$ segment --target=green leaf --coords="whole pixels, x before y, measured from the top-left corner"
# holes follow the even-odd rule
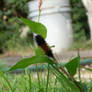
[[[3,72],[0,70],[0,74],[6,82],[9,88],[10,88],[10,92],[13,92],[13,88],[8,80]]]
[[[51,66],[54,68],[50,70],[53,70],[51,72],[55,75],[57,79],[61,84],[60,86],[61,86],[60,92],[80,92],[80,89],[74,84],[76,83],[74,83],[61,72],[60,71],[57,67]]]
[[[88,92],[92,92],[92,80],[87,84]]]
[[[53,45],[49,47],[54,48],[55,48],[55,45]]]
[[[79,66],[80,62],[80,57],[77,57],[73,59],[65,65],[66,68],[71,76],[74,76],[76,73],[76,71]]]
[[[44,55],[44,54],[43,50],[39,47],[35,48],[34,49],[35,53],[37,56]]]
[[[23,18],[20,19],[23,21],[28,27],[29,25],[29,27],[31,30],[33,32],[40,35],[44,38],[46,38],[47,34],[47,30],[45,26],[43,24],[36,22]]]
[[[40,55],[42,56],[34,56],[30,58],[25,58],[21,60],[11,67],[9,70],[10,71],[18,69],[23,69],[29,66],[30,65],[40,63],[44,63],[55,64],[53,60],[52,60],[46,56],[44,55]]]

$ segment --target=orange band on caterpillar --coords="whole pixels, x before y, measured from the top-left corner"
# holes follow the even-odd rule
[[[54,59],[56,63],[57,67],[58,65],[58,63],[53,54],[52,51],[46,42],[43,38],[42,36],[38,35],[36,35],[35,38],[37,44],[41,49],[42,47],[42,49],[45,53],[46,55]],[[68,76],[70,75],[63,69],[63,68],[59,66],[59,68],[62,72]]]

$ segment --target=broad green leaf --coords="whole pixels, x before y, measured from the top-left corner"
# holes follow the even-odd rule
[[[23,69],[29,66],[30,65],[40,63],[44,63],[55,64],[54,61],[47,57],[48,56],[43,55],[41,56],[34,56],[30,58],[25,58],[21,60],[11,67],[9,70],[10,71],[18,69]]]
[[[55,76],[56,75],[58,79],[61,84],[62,88],[61,86],[62,90],[61,88],[62,92],[80,92],[78,88],[77,88],[75,84],[74,86],[74,83],[70,80],[61,72],[60,71],[57,66],[56,67],[54,61],[47,57],[48,56],[43,55],[41,56],[34,56],[30,58],[26,58],[22,60],[21,60],[13,66],[11,67],[9,71],[16,70],[16,69],[25,68],[30,65],[32,64],[43,63],[49,63],[53,68],[53,72],[55,72]]]
[[[43,50],[39,47],[35,48],[34,49],[36,56],[44,55],[44,54]]]
[[[60,92],[80,92],[80,89],[68,78],[61,72],[60,73],[59,69],[53,66],[52,65],[53,69],[51,72],[54,73],[54,74],[59,82],[61,83],[61,88]]]
[[[65,66],[70,75],[73,76],[76,74],[76,71],[79,66],[80,62],[80,57],[77,57],[68,62]]]
[[[40,35],[44,38],[46,38],[47,34],[47,30],[45,26],[43,24],[36,22],[34,22],[34,21],[23,18],[20,19],[23,21],[28,27],[29,25],[29,27],[31,30],[33,32]]]

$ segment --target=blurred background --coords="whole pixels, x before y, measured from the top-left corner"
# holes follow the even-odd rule
[[[91,0],[48,0],[43,0],[42,9],[40,20],[40,22],[44,24],[47,28],[47,36],[46,40],[50,46],[55,45],[55,46],[56,47],[52,48],[54,53],[58,54],[58,55],[62,60],[65,59],[65,60],[70,58],[76,56],[77,52],[77,51],[80,47],[81,58],[87,58],[92,57],[92,45],[91,24],[92,16],[91,11],[91,7],[92,3]],[[31,31],[18,19],[21,17],[27,18],[32,20],[37,21],[38,13],[38,0],[0,0],[0,58],[2,59],[11,61],[10,65],[12,62],[13,61],[17,61],[18,58],[19,59],[23,56],[28,56],[32,55],[33,52],[31,48],[31,45],[34,44],[33,39],[33,34],[29,32]],[[10,58],[8,57],[12,57],[12,59]]]

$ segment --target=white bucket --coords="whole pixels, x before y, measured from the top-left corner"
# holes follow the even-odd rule
[[[71,10],[69,4],[69,0],[43,0],[42,9],[40,20],[40,22],[44,24],[47,28],[47,36],[46,40],[47,42],[50,46],[55,45],[55,48],[53,48],[53,52],[57,53],[58,54],[65,49],[66,49],[71,46],[73,41],[72,30],[72,23],[70,14]],[[30,15],[29,16],[32,20],[37,21],[38,17],[38,0],[33,0],[35,1],[31,1],[29,4],[30,11]]]

